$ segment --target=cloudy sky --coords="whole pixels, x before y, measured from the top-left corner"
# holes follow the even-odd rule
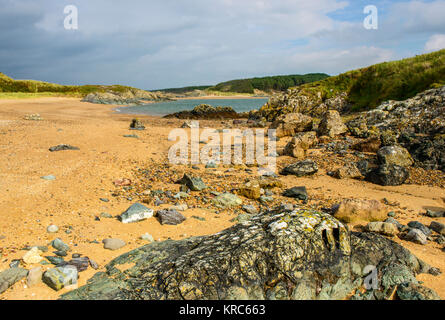
[[[146,89],[212,84],[233,79],[268,75],[324,72],[333,75],[356,68],[445,48],[445,0],[426,1],[346,0],[90,0],[0,0],[0,71],[16,79],[33,79],[66,84],[124,84]],[[368,4],[378,7],[378,30],[367,30],[363,24],[366,15],[363,10]],[[64,26],[65,17],[64,8],[73,4],[78,10],[78,30],[67,30]]]

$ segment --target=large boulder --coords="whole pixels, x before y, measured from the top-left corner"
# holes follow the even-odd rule
[[[403,167],[408,167],[413,164],[413,160],[409,152],[405,148],[395,145],[390,146],[386,146],[379,149],[377,153],[378,159],[381,164],[386,165],[395,165]]]
[[[313,121],[311,117],[304,115],[300,113],[288,113],[277,118],[271,125],[269,129],[276,129],[276,137],[294,136],[296,133],[301,132],[309,131],[312,129]]]
[[[283,155],[288,155],[294,157],[298,159],[304,159],[306,156],[309,149],[317,143],[317,136],[315,131],[310,131],[308,132],[297,133],[292,139],[286,146],[284,150]]]
[[[335,209],[335,217],[340,220],[345,222],[350,223],[361,221],[380,221],[384,220],[387,216],[384,206],[380,202],[376,200],[350,199],[343,199]]]
[[[334,110],[328,110],[323,116],[318,128],[318,136],[325,136],[334,137],[346,133],[348,130],[341,117],[338,111]]]
[[[380,165],[379,167],[372,170],[366,175],[366,180],[375,184],[386,186],[397,186],[401,185],[408,179],[410,175],[408,170],[404,167],[391,164],[393,165]]]
[[[368,299],[385,299],[398,285],[411,283],[419,286],[417,290],[424,290],[414,277],[417,273],[428,272],[431,268],[400,245],[379,235],[371,233],[350,233],[347,227],[330,215],[310,210],[299,209],[291,212],[278,210],[263,213],[216,234],[173,241],[154,242],[120,256],[107,264],[105,272],[99,272],[84,286],[61,296],[62,299],[89,300],[101,299],[112,300],[143,300],[187,299],[194,300],[214,299],[220,300],[297,299],[344,299],[357,289],[362,288],[369,271],[366,267],[372,265],[378,270],[379,289],[367,291]],[[438,295],[429,295],[433,300]]]

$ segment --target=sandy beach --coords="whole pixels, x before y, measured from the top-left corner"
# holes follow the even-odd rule
[[[76,98],[39,98],[22,100],[0,100],[0,187],[2,195],[0,199],[0,271],[8,269],[12,260],[21,259],[26,251],[20,250],[26,246],[46,245],[58,236],[71,246],[73,253],[80,253],[94,259],[101,267],[97,270],[89,269],[80,274],[79,285],[83,284],[113,258],[148,243],[138,238],[147,231],[157,240],[176,239],[216,233],[234,224],[231,220],[237,216],[230,212],[215,213],[205,209],[195,208],[187,210],[183,213],[187,220],[178,226],[160,225],[156,219],[149,219],[138,223],[123,224],[115,219],[97,218],[104,211],[116,217],[136,201],[113,197],[114,188],[113,181],[126,178],[134,181],[134,170],[164,162],[172,142],[166,140],[170,131],[181,126],[184,120],[164,119],[147,116],[138,116],[147,128],[143,131],[129,131],[129,124],[134,115],[119,114],[111,110],[118,106],[85,103]],[[405,185],[394,187],[384,187],[350,179],[337,180],[325,175],[326,170],[321,170],[316,176],[304,178],[281,177],[285,186],[305,185],[314,199],[331,202],[344,198],[355,198],[396,201],[400,203],[397,219],[402,223],[416,220],[428,225],[432,220],[419,214],[429,208],[443,208],[445,204],[445,190],[437,186]],[[20,281],[1,295],[0,299],[57,299],[66,289],[57,292],[42,283],[27,289],[25,281]],[[393,238],[418,257],[433,266],[445,271],[445,252],[441,251],[442,246],[432,241],[425,246]],[[445,273],[439,276],[419,275],[418,280],[423,281],[424,285],[435,290],[441,297],[445,298]],[[106,238],[119,238],[127,242],[126,246],[116,251],[105,250],[101,242]],[[68,144],[79,147],[78,151],[48,152],[49,147],[60,144]],[[153,188],[178,191],[179,186],[168,182],[156,184]],[[43,121],[24,121],[24,115],[39,113]],[[225,128],[221,121],[205,121],[202,126]],[[59,233],[50,234],[45,229],[52,224],[60,227]],[[245,172],[234,173],[232,178],[236,182],[247,176]],[[57,178],[51,182],[40,178],[47,175],[53,175]],[[129,134],[137,134],[139,139],[123,137]],[[153,209],[168,208],[172,204],[165,204]],[[201,165],[197,173],[203,173],[207,170]],[[205,217],[205,222],[191,217]],[[445,223],[445,218],[437,218],[438,222]],[[216,169],[215,181],[221,172]],[[285,144],[287,140],[283,139],[279,144]],[[313,150],[313,155],[317,156],[317,150]],[[110,200],[105,203],[101,198]],[[42,267],[48,269],[50,264]]]

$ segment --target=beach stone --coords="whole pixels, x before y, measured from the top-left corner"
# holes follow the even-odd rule
[[[304,201],[307,201],[308,199],[308,195],[306,187],[302,186],[300,187],[295,187],[288,189],[284,191],[283,196],[293,198]]]
[[[90,258],[89,259],[89,263],[91,267],[95,270],[99,269],[99,265],[93,260]]]
[[[382,165],[377,168],[370,171],[366,177],[366,180],[375,184],[386,186],[398,186],[403,184],[409,177],[409,171],[404,167],[399,166],[395,165]]]
[[[191,191],[201,191],[207,188],[207,187],[204,183],[200,177],[193,177],[187,174],[184,174],[183,178],[179,180],[175,183],[180,184],[187,186]]]
[[[318,127],[318,131],[317,132],[318,136],[327,136],[332,138],[338,135],[345,134],[348,130],[346,126],[343,122],[339,113],[337,110],[329,110],[323,114],[321,121]]]
[[[26,253],[25,254],[22,259],[26,264],[36,264],[43,260],[44,258],[39,255],[42,253],[37,247],[34,247]]]
[[[21,268],[11,268],[1,272],[0,273],[0,294],[1,294],[7,290],[8,288],[12,286],[17,282],[21,280],[27,276],[28,272],[28,270]]]
[[[78,272],[81,272],[87,270],[90,262],[88,257],[77,257],[79,258],[74,258],[67,262],[65,262],[58,266],[68,265],[75,266]]]
[[[169,208],[169,209],[174,210],[180,211],[184,211],[188,210],[188,205],[186,204],[179,204],[181,205],[176,205]]]
[[[366,227],[367,231],[382,234],[387,236],[391,236],[391,237],[396,235],[400,232],[399,231],[396,225],[392,223],[382,222],[369,222],[367,226]]]
[[[426,216],[434,218],[444,217],[445,215],[445,211],[437,211],[427,210],[426,212]]]
[[[162,225],[166,224],[169,225],[177,225],[181,223],[187,219],[182,215],[182,214],[175,210],[167,209],[169,210],[163,210],[157,211],[156,215]]]
[[[297,133],[288,144],[284,147],[283,155],[288,155],[298,159],[304,159],[306,156],[309,149],[317,143],[317,134],[313,130],[309,132]]]
[[[127,224],[128,223],[138,222],[149,218],[153,217],[153,215],[154,211],[139,203],[134,203],[136,204],[131,205],[128,209],[119,216],[119,220],[123,223]]]
[[[27,286],[30,287],[31,287],[41,282],[42,278],[43,272],[41,267],[37,267],[30,269],[27,276]]]
[[[47,227],[47,232],[50,233],[57,233],[59,231],[59,227],[55,225],[51,225]]]
[[[242,209],[249,214],[258,214],[259,211],[258,210],[255,206],[251,205],[244,205],[243,204]]]
[[[287,136],[294,136],[296,133],[301,132],[310,131],[313,123],[313,119],[309,116],[304,115],[300,113],[287,113],[289,114],[282,115],[272,123],[269,129],[276,129],[276,137],[279,138]]]
[[[62,144],[60,145],[54,146],[49,148],[49,151],[54,152],[58,151],[71,150],[81,150],[77,147],[66,144]]]
[[[378,234],[372,233],[350,232],[346,226],[328,214],[306,209],[297,209],[291,212],[267,211],[215,234],[178,240],[170,240],[151,243],[122,255],[109,263],[103,272],[96,274],[86,285],[61,296],[62,300],[202,300],[215,300],[238,299],[257,300],[270,298],[286,300],[300,298],[315,300],[327,299],[334,300],[347,299],[351,292],[363,288],[366,265],[375,265],[378,271],[379,289],[372,290],[373,298],[384,299],[387,292],[392,292],[400,283],[407,282],[417,283],[415,275],[429,271],[430,267],[400,245]]]
[[[146,234],[141,235],[140,239],[151,242],[155,241],[154,240],[154,239],[152,235],[148,233],[144,233]]]
[[[54,255],[55,254],[60,257],[65,257],[67,256],[67,252],[63,251],[54,251]]]
[[[421,230],[413,228],[405,235],[402,235],[402,239],[404,240],[413,242],[418,244],[425,245],[428,243],[427,238],[427,237]]]
[[[63,258],[62,257],[50,256],[46,256],[45,258],[52,264],[57,265],[61,264],[65,262]]]
[[[126,242],[120,239],[116,239],[110,238],[109,239],[105,239],[102,241],[104,245],[104,248],[110,250],[117,250],[125,246],[126,244]]]
[[[237,196],[233,194],[227,192],[225,193],[220,194],[211,200],[214,205],[219,208],[223,209],[237,206],[242,205],[242,200]]]
[[[297,162],[288,166],[284,168],[281,172],[282,175],[294,175],[298,177],[300,177],[312,175],[318,172],[318,167],[315,161],[309,159],[305,159],[307,160]]]
[[[390,146],[381,147],[377,153],[378,159],[380,164],[385,165],[394,165],[402,167],[407,167],[411,166],[414,162],[408,150],[400,146],[394,145]]]
[[[432,231],[427,227],[421,223],[417,221],[412,221],[408,223],[408,227],[418,229],[424,233],[427,237],[431,235]]]
[[[254,199],[254,200],[258,199],[261,195],[261,188],[259,182],[255,180],[253,180],[243,184],[239,189],[238,191],[238,195],[243,196],[249,199]]]
[[[59,238],[57,238],[51,242],[51,245],[57,250],[61,251],[66,252],[70,251],[70,247],[66,244]]]
[[[386,211],[382,204],[379,201],[375,200],[349,199],[343,199],[338,206],[334,214],[336,218],[342,221],[349,223],[359,221],[382,221],[386,219]]]
[[[57,178],[53,175],[48,175],[46,176],[42,176],[41,179],[49,181],[55,180]]]
[[[441,235],[445,235],[445,225],[441,223],[434,221],[432,221],[429,228],[433,230],[439,234]]]
[[[338,169],[334,172],[333,177],[337,178],[338,179],[348,179],[346,178],[353,179],[358,179],[363,178],[361,171],[357,168],[355,164],[348,164],[343,167]]]
[[[405,226],[392,217],[390,217],[383,222],[387,223],[391,223],[395,225],[397,226],[395,227],[397,227],[399,231],[404,231],[402,230],[406,227]]]
[[[258,182],[261,188],[265,189],[282,188],[283,186],[283,184],[281,180],[275,177],[267,176],[262,176],[258,178]]]
[[[139,119],[132,119],[132,121],[130,125],[130,129],[135,130],[145,130],[145,127]]]
[[[110,214],[105,212],[102,212],[100,215],[100,217],[105,218],[112,218],[114,217]]]
[[[44,283],[54,290],[58,291],[65,287],[72,285],[77,284],[78,274],[77,268],[75,266],[68,265],[64,266],[53,268],[46,271],[43,275],[42,279]]]

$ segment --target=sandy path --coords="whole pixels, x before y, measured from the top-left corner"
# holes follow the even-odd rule
[[[4,251],[0,261],[0,270],[7,269],[12,259],[21,259],[25,251],[19,250],[27,245],[45,245],[56,237],[60,237],[77,252],[89,256],[101,266],[123,253],[146,244],[138,237],[148,231],[156,239],[180,239],[189,236],[211,234],[226,228],[232,224],[230,215],[215,215],[209,211],[197,209],[187,210],[184,214],[187,218],[197,214],[206,218],[206,222],[190,219],[177,226],[161,226],[154,218],[135,224],[125,225],[114,219],[94,220],[102,212],[118,215],[134,202],[114,199],[111,194],[114,190],[113,181],[120,178],[129,177],[134,166],[150,159],[159,161],[167,154],[170,143],[166,140],[170,130],[179,126],[183,121],[140,116],[149,124],[147,130],[135,132],[127,130],[132,116],[116,114],[107,106],[85,103],[73,98],[41,98],[22,100],[0,100],[0,191],[0,246]],[[335,180],[323,174],[314,177],[298,179],[284,176],[283,181],[287,187],[306,185],[310,193],[334,199],[349,197],[367,198],[380,200],[385,197],[391,201],[399,201],[406,208],[397,218],[404,223],[413,220],[429,223],[430,219],[419,216],[427,206],[444,207],[445,190],[440,188],[408,185],[397,187],[383,187],[351,180]],[[20,282],[0,296],[0,299],[55,299],[65,291],[55,292],[42,283],[32,288],[24,288],[24,282]],[[430,264],[445,271],[445,253],[440,251],[442,246],[433,243],[423,246],[396,240]],[[438,277],[422,275],[418,278],[445,298],[445,273]],[[117,251],[104,250],[101,244],[90,243],[110,237],[121,238],[128,243],[125,247]],[[80,151],[49,152],[47,148],[64,143],[79,147]],[[24,114],[39,113],[45,121],[23,121]],[[83,285],[96,271],[90,268],[81,274],[79,284]],[[47,234],[46,229],[51,223],[60,226],[60,230],[56,235]],[[45,181],[39,177],[51,174],[57,176],[55,181]],[[124,134],[138,134],[141,139],[123,138]],[[68,226],[72,227],[72,234],[64,233]],[[102,202],[99,198],[108,198],[110,202]],[[445,218],[438,220],[445,224]]]

